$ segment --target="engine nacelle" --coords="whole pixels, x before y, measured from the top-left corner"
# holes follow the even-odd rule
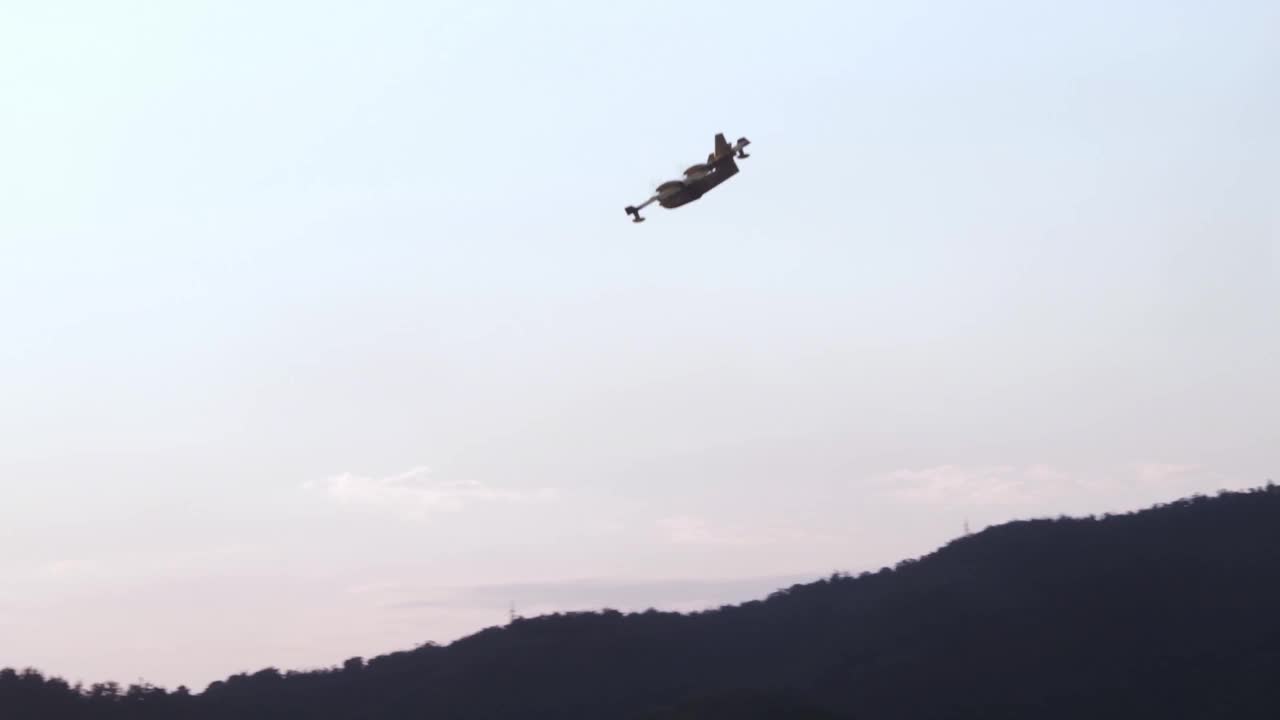
[[[661,183],[656,189],[657,194],[668,194],[683,189],[685,185],[684,181],[680,180],[672,180]]]

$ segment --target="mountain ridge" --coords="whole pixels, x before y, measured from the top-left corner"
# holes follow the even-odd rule
[[[904,718],[1133,716],[1196,717],[1271,717],[1263,711],[1280,707],[1280,692],[1265,680],[1280,675],[1280,489],[1270,483],[1254,490],[1194,496],[1120,514],[1014,520],[954,539],[929,553],[857,576],[842,573],[777,590],[763,598],[696,612],[600,610],[518,618],[442,646],[431,643],[323,670],[282,672],[273,667],[211,683],[202,693],[100,684],[79,690],[35,673],[0,672],[0,707],[49,718],[353,718],[620,718],[749,717],[750,707],[769,717]]]

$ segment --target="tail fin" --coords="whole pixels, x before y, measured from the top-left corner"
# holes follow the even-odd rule
[[[732,154],[733,148],[727,141],[723,133],[720,133],[715,136],[715,157],[720,158],[726,157]]]

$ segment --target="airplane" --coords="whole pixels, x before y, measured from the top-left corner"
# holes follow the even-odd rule
[[[638,212],[656,201],[663,208],[673,209],[687,204],[700,198],[706,193],[740,171],[735,159],[744,159],[750,157],[743,149],[751,142],[746,138],[741,138],[732,146],[728,143],[723,132],[715,135],[714,152],[709,154],[706,162],[694,165],[685,170],[683,178],[665,182],[659,185],[652,196],[638,206],[627,206],[625,210],[635,224],[645,220]]]

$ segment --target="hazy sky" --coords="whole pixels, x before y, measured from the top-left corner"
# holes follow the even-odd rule
[[[648,2],[194,2],[7,1],[0,11],[0,666],[34,666],[71,679],[203,685],[233,672],[319,666],[459,636],[505,620],[509,602],[526,614],[570,608],[695,608],[745,600],[836,570],[863,571],[930,551],[962,531],[1017,517],[1126,510],[1192,493],[1280,481],[1280,7],[1276,2]],[[742,173],[696,204],[632,225],[622,209],[708,153],[716,131],[754,141]]]

